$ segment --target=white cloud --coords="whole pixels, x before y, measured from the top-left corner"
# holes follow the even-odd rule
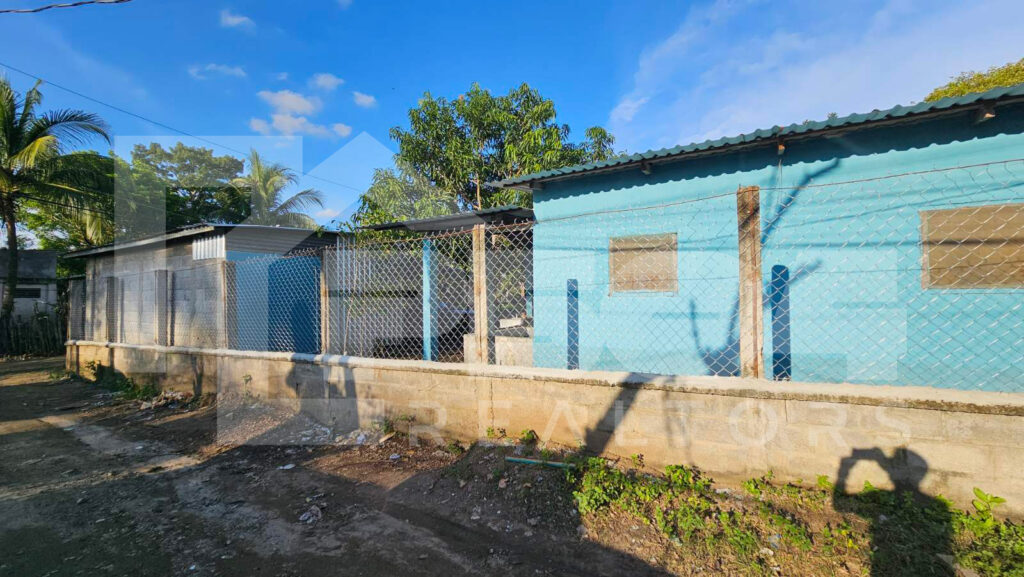
[[[188,67],[188,72],[193,78],[201,80],[206,79],[208,74],[217,74],[227,76],[242,78],[247,76],[245,70],[240,66],[232,66],[221,64],[211,63],[204,66],[196,65]]]
[[[842,115],[921,100],[928,92],[962,70],[983,69],[1019,59],[1018,45],[999,40],[1024,37],[1024,5],[1012,0],[981,0],[968,6],[950,2],[915,4],[902,0],[888,0],[871,9],[855,12],[831,10],[821,18],[811,16],[802,21],[771,17],[784,8],[772,3],[752,8],[730,3],[715,3],[693,8],[674,33],[649,48],[638,58],[632,86],[609,112],[609,128],[627,150],[643,150],[738,134],[756,129],[824,118],[830,111]],[[976,14],[1000,14],[999,18],[976,19]]]
[[[265,90],[259,92],[258,96],[273,107],[275,111],[280,114],[295,114],[304,115],[316,113],[323,106],[319,98],[313,97],[308,97],[290,90],[282,90],[274,92]]]
[[[271,115],[271,121],[270,126],[278,133],[289,136],[294,135],[304,135],[322,137],[330,136],[330,132],[327,127],[311,122],[306,116],[298,116],[290,114],[276,113]]]
[[[343,9],[347,9],[348,8],[352,5],[353,1],[354,0],[337,0],[338,5]]]
[[[610,117],[613,121],[630,122],[639,110],[649,101],[649,97],[631,98],[627,97],[622,99],[618,105],[610,112]]]
[[[331,208],[325,208],[316,212],[315,215],[316,218],[327,219],[331,219],[336,217],[342,213],[339,210]]]
[[[272,128],[269,123],[265,120],[258,118],[251,118],[249,122],[249,126],[253,131],[264,135],[268,135],[272,133]]]
[[[281,72],[275,75],[275,79],[279,81],[287,81],[289,77],[289,73],[287,72]]]
[[[251,29],[255,28],[255,22],[247,16],[235,13],[228,9],[223,9],[220,13],[220,26],[228,28],[234,28]]]
[[[375,107],[377,102],[375,97],[371,95],[356,91],[353,92],[353,97],[355,104],[361,107],[368,108]]]
[[[309,81],[309,85],[312,87],[327,91],[332,91],[344,83],[344,80],[330,73],[316,73]]]
[[[341,123],[334,123],[331,127],[335,134],[342,138],[346,138],[350,135],[352,131],[352,127],[348,125]]]

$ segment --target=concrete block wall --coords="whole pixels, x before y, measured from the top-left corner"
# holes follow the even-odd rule
[[[163,327],[169,334],[165,338],[173,344],[188,346],[219,347],[223,335],[224,311],[222,259],[193,261],[190,243],[176,243],[164,247],[122,251],[115,254],[88,259],[86,276],[85,335],[94,339],[103,340],[112,330],[119,341],[134,344],[158,344],[158,331]],[[157,274],[159,270],[167,270],[167,300],[163,310],[159,307]],[[109,318],[107,312],[108,292],[112,288],[122,292],[113,296],[118,311]],[[166,315],[172,325],[168,328],[157,319],[158,315]],[[117,280],[113,286],[108,281],[109,277]]]
[[[1020,458],[1024,453],[1024,395],[925,388],[776,382],[737,378],[652,376],[641,374],[364,359],[334,355],[303,355],[69,341],[67,369],[89,375],[89,362],[175,389],[214,393],[243,389],[333,426],[337,435],[384,418],[413,417],[411,432],[419,438],[477,440],[493,427],[515,435],[532,428],[542,441],[574,446],[624,458],[640,453],[651,468],[680,463],[699,467],[720,482],[731,484],[772,471],[778,480],[813,484],[819,474],[844,483],[847,490],[858,491],[866,480],[881,488],[912,484],[927,494],[941,494],[969,509],[974,486],[1008,499],[1004,513],[1024,517],[1024,479],[1020,475]]]

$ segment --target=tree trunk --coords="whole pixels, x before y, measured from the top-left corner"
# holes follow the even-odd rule
[[[0,308],[0,321],[5,327],[12,317],[14,305],[14,295],[18,279],[18,252],[16,223],[14,207],[9,198],[1,206],[3,214],[3,219],[7,234],[8,248],[8,269],[2,304]]]

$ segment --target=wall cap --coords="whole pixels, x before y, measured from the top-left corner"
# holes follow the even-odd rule
[[[778,400],[847,404],[1014,416],[1024,416],[1024,393],[973,391],[917,386],[866,385],[847,383],[809,383],[733,377],[662,375],[626,372],[594,371],[470,364],[459,364],[417,360],[374,359],[341,355],[251,351],[189,347],[126,344],[78,340],[70,340],[65,343],[68,348],[81,346],[150,351],[160,353],[192,354],[260,360],[288,361],[327,366],[456,375],[488,378],[529,380],[584,385],[672,391],[682,393]]]

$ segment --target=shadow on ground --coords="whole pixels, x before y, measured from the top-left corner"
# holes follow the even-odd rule
[[[433,446],[411,447],[394,439],[374,446],[262,446],[260,437],[232,448],[216,447],[217,407],[141,411],[111,402],[104,390],[75,381],[50,382],[42,371],[30,382],[0,385],[0,477],[0,574],[22,575],[365,575],[663,575],[646,562],[580,538],[570,496],[559,470],[529,470],[501,488],[495,475],[507,466],[502,458],[471,452],[458,457]]]

